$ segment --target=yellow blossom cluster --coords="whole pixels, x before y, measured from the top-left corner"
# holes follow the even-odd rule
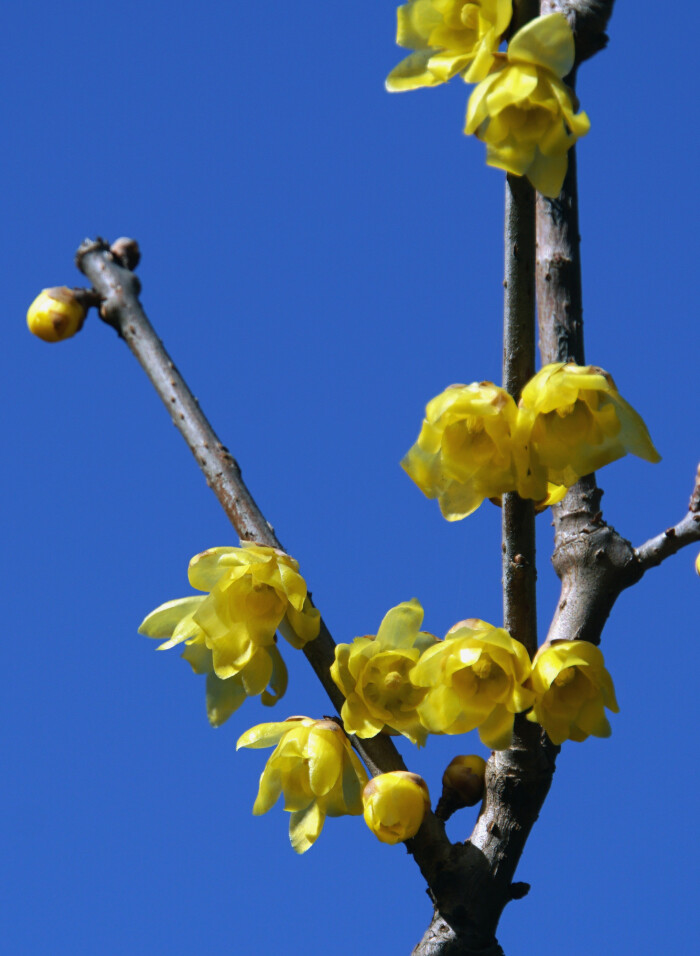
[[[591,128],[586,113],[578,112],[574,92],[562,81],[572,70],[575,57],[574,37],[567,20],[560,12],[532,19],[510,38],[505,52],[498,52],[511,24],[512,0],[410,0],[397,11],[397,44],[415,51],[390,73],[386,85],[391,92],[438,85],[459,74],[468,83],[477,83],[468,103],[465,133],[475,135],[487,145],[487,163],[517,175],[525,175],[541,194],[555,199],[561,191],[568,164],[568,149]]]
[[[607,736],[610,731],[603,709],[617,710],[613,686],[599,649],[586,641],[559,642],[543,646],[532,663],[525,648],[505,630],[478,619],[468,619],[453,626],[442,640],[418,630],[423,619],[423,607],[414,599],[388,611],[376,637],[359,637],[350,645],[338,645],[331,675],[346,699],[342,712],[345,729],[367,739],[381,732],[400,732],[419,745],[425,742],[426,734],[464,734],[476,728],[484,745],[497,751],[511,746],[515,714],[529,711],[528,718],[541,724],[556,744],[566,739],[582,740],[589,735]]]
[[[499,498],[504,492],[515,491],[544,505],[556,503],[579,478],[631,452],[652,463],[660,460],[641,417],[619,394],[611,375],[596,366],[579,366],[572,363],[553,363],[542,368],[524,387],[518,406],[505,390],[489,382],[451,386],[429,402],[418,439],[400,464],[428,498],[437,498],[444,518],[452,522],[473,513],[486,498]]]
[[[207,674],[206,693],[207,714],[212,725],[219,726],[250,696],[261,695],[263,704],[270,706],[282,697],[287,687],[287,671],[276,644],[277,630],[296,648],[300,648],[319,634],[320,616],[308,599],[306,584],[293,558],[275,548],[244,542],[240,548],[224,547],[210,549],[192,558],[189,565],[190,585],[208,594],[169,601],[155,609],[141,624],[138,632],[165,641],[158,649],[167,649],[182,643],[186,645],[183,655],[197,674]]]

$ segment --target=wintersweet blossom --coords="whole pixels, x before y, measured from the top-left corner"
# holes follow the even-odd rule
[[[27,314],[27,325],[31,333],[44,341],[53,343],[62,341],[75,335],[81,328],[86,316],[85,305],[77,298],[75,290],[65,287],[53,287],[42,290],[29,307]]]
[[[306,583],[298,571],[298,563],[285,552],[245,541],[240,548],[230,547],[213,548],[195,556],[189,564],[189,579],[192,586],[209,594],[193,613],[194,622],[203,630],[205,646],[212,651],[214,672],[223,679],[233,676],[243,670],[260,648],[273,646],[277,629],[297,649],[319,635],[320,615],[308,600]]]
[[[700,553],[699,553],[695,561],[695,569],[697,574],[700,575]]]
[[[512,18],[512,0],[410,0],[397,9],[397,45],[416,51],[395,66],[387,79],[386,88],[392,92],[408,90],[440,84],[459,74],[468,82],[477,82],[487,76],[494,63],[501,38]]]
[[[164,650],[184,643],[185,649],[181,656],[190,664],[194,673],[206,675],[206,707],[208,719],[212,726],[220,726],[240,707],[247,697],[260,695],[263,705],[272,706],[284,695],[287,685],[287,669],[275,644],[258,648],[240,672],[225,679],[220,678],[214,671],[212,652],[206,645],[204,633],[194,619],[194,613],[206,599],[203,595],[167,601],[148,615],[139,627],[140,634],[161,640],[166,639],[157,649]]]
[[[438,641],[434,635],[420,630],[424,612],[419,602],[414,598],[389,610],[382,621],[376,636],[357,637],[352,644],[338,644],[335,650],[335,660],[331,668],[331,676],[346,698],[340,714],[346,731],[362,738],[372,737],[383,730],[399,732],[419,746],[424,744],[427,733],[418,718],[416,708],[427,692],[425,688],[419,688],[410,683],[409,672],[418,660],[422,651]]]
[[[574,40],[568,21],[560,12],[530,20],[510,39],[502,65],[480,82],[471,95],[468,106],[465,133],[473,134],[486,143],[488,164],[518,175],[526,175],[534,187],[545,196],[556,198],[561,190],[568,164],[568,149],[590,130],[590,121],[584,112],[575,113],[574,94],[562,81],[573,67],[575,55]]]
[[[423,821],[426,811],[430,809],[430,796],[426,783],[419,775],[406,771],[395,771],[376,776],[369,781],[363,790],[364,818],[369,828],[381,842],[393,845],[411,838],[416,834]]]
[[[594,366],[581,366],[571,363],[553,363],[542,368],[523,388],[519,405],[517,425],[518,491],[523,497],[543,498],[548,483],[569,488],[582,476],[590,473],[630,452],[650,462],[658,462],[660,457],[640,416],[619,394],[612,378],[606,371]]]
[[[526,718],[541,725],[553,743],[558,745],[568,739],[581,742],[590,735],[605,737],[610,735],[611,729],[605,713],[606,707],[615,713],[619,711],[612,680],[604,665],[603,655],[599,648],[587,641],[555,641],[541,647],[534,658],[529,684],[535,695],[535,703]]]
[[[298,853],[304,853],[320,835],[326,816],[357,815],[363,813],[362,792],[368,780],[366,772],[352,750],[349,740],[339,725],[331,719],[315,720],[305,717],[290,717],[286,721],[260,724],[250,729],[239,738],[236,747],[258,748],[276,746],[260,778],[259,790],[253,809],[255,815],[267,813],[283,793],[285,804],[284,809],[291,813],[289,830],[292,847]]]
[[[443,515],[449,521],[459,520],[474,512],[486,498],[496,497],[515,488],[516,480],[511,431],[515,424],[517,409],[512,397],[502,388],[488,381],[466,385],[453,385],[429,402],[418,439],[401,462],[402,467],[428,498],[437,498]]]
[[[409,675],[413,683],[428,688],[426,696],[418,706],[419,719],[430,733],[461,734],[478,728],[480,738],[487,747],[496,750],[509,748],[512,738],[514,715],[529,708],[535,698],[533,692],[523,686],[530,673],[530,659],[524,646],[512,638],[508,632],[477,619],[469,619],[453,626],[443,641],[426,650]]]

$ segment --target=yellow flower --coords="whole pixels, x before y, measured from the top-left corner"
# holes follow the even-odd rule
[[[224,679],[239,673],[249,663],[260,647],[271,647],[274,643],[277,628],[294,647],[300,648],[319,635],[320,614],[308,601],[306,583],[298,571],[298,563],[284,552],[245,541],[240,548],[228,547],[213,548],[195,556],[189,565],[189,580],[193,587],[210,593],[194,612],[194,620],[203,632],[205,644],[212,652],[214,670],[219,677]]]
[[[431,634],[419,630],[423,619],[423,609],[415,598],[389,610],[381,623],[377,636],[357,637],[351,645],[341,644],[336,646],[334,663],[331,667],[331,676],[346,698],[341,714],[345,730],[362,738],[372,737],[383,730],[397,731],[419,746],[425,743],[426,731],[418,719],[416,708],[426,693],[426,689],[414,687],[409,678],[409,672],[418,660],[422,650],[436,642],[437,638]]]
[[[612,732],[604,711],[606,707],[615,713],[619,711],[612,680],[604,665],[604,658],[598,647],[586,641],[556,641],[540,647],[533,661],[530,684],[536,696],[532,711],[526,715],[528,719],[541,725],[553,743],[559,745],[565,740],[583,741],[590,735],[606,738]]]
[[[408,90],[440,84],[461,73],[467,82],[476,82],[486,77],[492,66],[503,34],[509,25],[512,14],[512,0],[410,0],[397,9],[397,44],[416,51],[399,63],[389,75],[386,82],[387,89],[392,92]]]
[[[75,291],[65,287],[54,287],[43,290],[31,304],[27,313],[27,325],[32,334],[47,342],[59,342],[73,336],[80,330],[86,316],[86,309],[76,296]]]
[[[657,462],[661,459],[652,443],[645,425],[640,416],[619,394],[611,376],[600,368],[573,364],[553,363],[542,368],[524,387],[520,401],[517,426],[518,490],[522,497],[543,498],[548,483],[569,488],[582,476],[590,473],[630,452],[648,461]]]
[[[290,717],[284,722],[260,724],[250,729],[239,738],[237,747],[257,748],[276,746],[260,778],[259,790],[253,809],[255,815],[266,813],[276,802],[280,794],[284,795],[285,809],[291,813],[289,832],[293,849],[298,853],[304,853],[320,835],[326,816],[355,815],[362,813],[362,791],[368,779],[366,772],[352,750],[349,740],[339,725],[331,719],[315,720],[304,717]]]
[[[566,19],[560,12],[530,20],[512,37],[506,52],[506,61],[501,68],[485,78],[474,90],[469,100],[465,133],[474,134],[487,144],[487,163],[518,175],[526,175],[534,187],[545,196],[555,198],[559,195],[567,169],[569,148],[590,129],[590,121],[584,112],[575,112],[572,91],[561,81],[573,68],[575,53],[573,35]]]
[[[212,652],[205,644],[204,633],[195,621],[193,615],[206,598],[202,595],[168,601],[149,614],[139,628],[139,633],[158,639],[168,638],[157,650],[167,649],[182,643],[186,645],[182,657],[189,662],[195,674],[206,674],[206,706],[208,718],[213,727],[220,726],[240,707],[247,697],[261,695],[262,704],[272,706],[285,694],[287,683],[287,669],[275,644],[258,648],[249,661],[237,674],[225,679],[220,678],[214,671]]]
[[[525,710],[532,704],[534,694],[523,686],[530,673],[530,662],[526,649],[504,630],[474,618],[455,625],[447,634],[445,640],[426,650],[409,675],[413,683],[428,688],[426,696],[418,706],[419,719],[430,733],[462,734],[478,728],[480,738],[486,746],[495,750],[507,749],[511,744],[514,714]]]
[[[699,553],[696,559],[695,564],[695,569],[697,574],[700,575],[700,553]]]
[[[517,409],[511,396],[503,389],[489,382],[450,386],[427,404],[425,418],[418,439],[401,462],[402,467],[428,498],[437,498],[443,515],[449,521],[459,520],[474,512],[484,500],[514,489],[516,482],[511,433],[516,421]]]
[[[430,806],[430,797],[426,783],[419,775],[406,771],[395,771],[376,776],[367,783],[362,796],[364,807],[364,819],[369,828],[381,842],[393,845],[411,838],[417,833]]]

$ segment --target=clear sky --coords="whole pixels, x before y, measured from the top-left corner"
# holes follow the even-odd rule
[[[186,562],[204,548],[238,541],[183,443],[125,346],[93,315],[77,339],[52,347],[28,335],[25,310],[42,286],[81,283],[72,256],[84,236],[135,236],[142,246],[143,304],[287,549],[297,558],[336,641],[375,631],[386,609],[415,595],[426,608],[425,627],[440,635],[464,616],[500,623],[500,516],[488,502],[468,520],[448,525],[397,466],[417,434],[425,402],[452,382],[500,379],[503,174],[484,165],[483,145],[461,134],[468,91],[459,79],[439,89],[389,96],[382,81],[402,53],[394,44],[394,5],[386,0],[339,4],[28,1],[5,10],[2,47],[4,345],[0,359],[6,441],[3,471],[5,622],[0,860],[4,943],[10,956],[140,953],[197,956],[202,953],[408,954],[432,913],[420,875],[403,848],[380,845],[357,817],[328,821],[319,842],[300,859],[289,846],[283,809],[255,819],[250,812],[267,751],[234,751],[239,733],[262,720],[328,713],[330,704],[302,657],[285,648],[291,688],[274,712],[250,700],[221,730],[208,727],[203,682],[175,652],[159,653],[135,629],[157,603],[189,593]],[[608,50],[583,67],[578,91],[593,127],[579,149],[587,359],[611,371],[622,393],[643,415],[664,461],[655,466],[629,457],[600,473],[606,518],[636,545],[683,517],[699,457],[697,348],[697,71],[689,41],[700,27],[697,4],[618,3]],[[551,794],[517,871],[531,895],[507,908],[498,934],[508,956],[683,953],[697,937],[697,704],[699,580],[689,548],[619,599],[602,644],[621,704],[611,739],[564,745]],[[401,751],[438,798],[441,770],[455,753],[485,751],[474,736],[432,739],[422,752],[401,740]],[[547,514],[538,520],[541,628],[545,632],[558,592],[550,565],[551,529]],[[469,836],[476,811],[467,809],[449,823],[454,839]]]

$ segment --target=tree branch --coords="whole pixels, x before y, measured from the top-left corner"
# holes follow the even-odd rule
[[[126,343],[145,371],[196,459],[229,519],[241,538],[277,547],[281,545],[270,524],[266,521],[242,479],[239,466],[217,436],[148,320],[139,301],[140,281],[127,266],[139,260],[99,240],[86,240],[78,250],[77,265],[91,282],[101,301],[100,315]],[[444,899],[446,912],[451,912],[455,890],[454,875],[463,864],[464,847],[452,845],[446,835],[444,825],[429,811],[418,834],[406,844],[429,884],[431,896],[438,900]],[[334,660],[335,644],[325,624],[321,622],[320,636],[307,644],[303,651],[339,714],[345,698],[330,677],[330,667]],[[351,735],[350,739],[372,775],[406,768],[403,760],[390,737],[381,733],[373,738],[361,739]]]
[[[659,565],[668,557],[676,553],[683,547],[700,541],[700,465],[698,465],[695,482],[688,508],[688,512],[679,523],[641,545],[635,549],[635,557],[643,573],[648,569]]]
[[[244,482],[239,465],[219,439],[150,323],[139,301],[140,282],[128,266],[139,261],[136,243],[111,250],[108,244],[99,239],[85,241],[78,250],[76,260],[79,269],[88,278],[101,300],[100,315],[122,338],[146,373],[188,446],[240,538],[283,549],[272,527],[265,519]],[[330,677],[330,667],[334,660],[335,643],[322,620],[319,636],[304,647],[303,651],[339,714],[345,698]],[[406,768],[390,737],[379,735],[364,741],[353,738],[353,742],[372,774]]]

